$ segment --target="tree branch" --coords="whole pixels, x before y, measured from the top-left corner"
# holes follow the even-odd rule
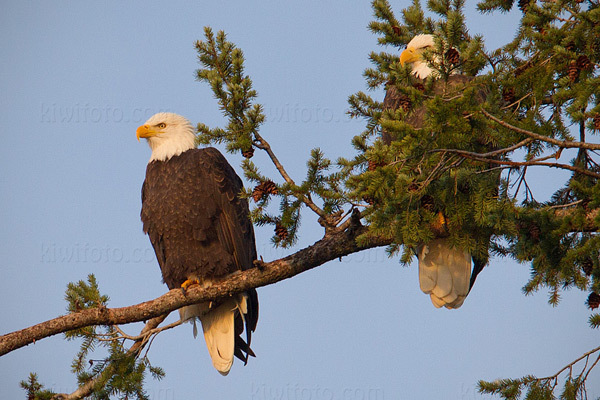
[[[380,238],[373,238],[367,243],[357,245],[356,238],[368,230],[365,226],[352,226],[346,231],[332,233],[314,244],[284,258],[266,263],[258,262],[258,267],[231,276],[218,283],[204,289],[198,286],[192,286],[185,293],[179,289],[172,290],[156,299],[123,308],[98,308],[84,310],[55,318],[21,330],[6,334],[0,337],[0,356],[44,338],[87,326],[96,325],[118,325],[147,320],[163,315],[187,305],[208,301],[215,301],[252,288],[269,285],[296,275],[343,256],[366,249],[390,244],[392,239]]]
[[[437,150],[457,154],[470,159],[494,164],[514,167],[533,166],[543,166],[553,168],[564,169],[584,175],[590,176],[596,178],[600,178],[600,173],[597,173],[590,170],[581,168],[566,164],[550,162],[534,161],[536,160],[519,162],[518,161],[502,160],[494,158],[487,158],[486,153],[482,154],[463,150],[452,149]],[[582,144],[588,144],[587,142]],[[570,147],[576,147],[575,145]]]
[[[510,124],[497,118],[491,114],[486,111],[485,109],[481,108],[482,113],[488,118],[492,120],[500,125],[516,132],[524,134],[533,139],[543,141],[550,144],[555,145],[562,148],[573,148],[593,150],[600,150],[600,144],[562,140],[558,140],[523,129]]]
[[[161,328],[157,327],[165,320],[169,313],[150,319],[146,324],[132,345],[127,352],[127,356],[133,356],[137,357],[148,342],[149,336],[159,332],[160,331],[176,326],[176,324],[171,324]],[[90,395],[94,390],[97,385],[106,380],[114,373],[112,366],[107,367],[100,374],[79,387],[77,390],[69,394],[62,393],[56,394],[52,397],[52,400],[78,400]]]
[[[297,186],[294,181],[289,175],[283,166],[274,153],[269,143],[256,131],[253,132],[257,142],[259,143],[255,143],[255,146],[261,149],[266,151],[275,166],[279,172],[286,182],[295,187]],[[320,208],[308,197],[304,195],[300,194],[299,199],[308,207],[324,220],[329,222],[329,218],[326,212]]]

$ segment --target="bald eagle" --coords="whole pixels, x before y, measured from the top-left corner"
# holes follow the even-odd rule
[[[434,306],[438,308],[443,307],[455,309],[461,306],[473,285],[478,274],[488,261],[472,257],[468,252],[451,246],[447,239],[443,237],[438,237],[431,242],[420,244],[416,249],[419,267],[419,277],[420,287],[423,292],[429,295]],[[406,48],[400,55],[400,64],[405,65],[410,65],[414,76],[420,80],[435,76],[435,72],[427,63],[423,55],[426,50],[435,48],[434,36],[429,34],[416,35],[408,44]],[[446,91],[461,87],[474,78],[458,74],[452,74],[445,82],[437,81],[432,88],[433,94],[440,95]],[[383,109],[397,109],[401,104],[403,98],[394,85],[388,85],[383,104]],[[423,106],[409,112],[404,120],[417,130],[423,126],[427,107]],[[382,139],[388,146],[392,140],[392,136],[387,132],[383,130]],[[445,217],[440,213],[440,218],[445,225]],[[475,265],[471,272],[472,259]]]
[[[137,139],[146,138],[152,152],[142,189],[142,203],[141,216],[144,232],[148,235],[155,252],[164,282],[169,289],[186,288],[192,284],[199,284],[205,287],[229,275],[252,267],[257,255],[253,227],[250,220],[247,200],[238,197],[243,187],[242,182],[220,152],[213,148],[196,149],[194,129],[189,121],[180,115],[169,113],[158,113],[147,120],[145,124],[137,128]],[[231,297],[220,304],[202,303],[179,309],[181,320],[193,322],[196,336],[196,319],[200,320],[213,365],[222,375],[227,375],[232,365],[234,355],[246,363],[249,356],[255,356],[250,347],[251,333],[255,330],[258,318],[258,299],[257,292],[253,289]],[[246,329],[246,340],[242,339],[241,334]]]

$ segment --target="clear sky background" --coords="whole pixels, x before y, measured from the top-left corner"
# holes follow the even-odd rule
[[[0,69],[0,271],[0,333],[7,333],[65,313],[65,285],[94,273],[113,307],[131,305],[160,296],[167,290],[140,221],[140,190],[150,152],[145,142],[137,143],[134,130],[156,111],[172,111],[212,127],[225,124],[207,85],[194,81],[197,65],[194,41],[203,38],[203,26],[224,30],[245,53],[247,66],[268,118],[262,132],[294,178],[302,179],[310,149],[319,146],[331,159],[354,154],[349,140],[363,129],[363,123],[346,118],[347,96],[366,87],[362,75],[370,51],[380,49],[366,27],[372,16],[369,2],[324,0],[297,2],[235,0],[171,2],[131,1],[3,2],[0,18],[0,36],[3,42]],[[404,269],[397,260],[387,258],[382,248],[344,258],[274,285],[259,289],[260,319],[252,344],[257,356],[244,367],[236,361],[229,376],[223,378],[213,369],[202,337],[194,340],[189,324],[159,335],[148,354],[152,363],[166,369],[165,380],[147,382],[148,394],[152,400],[217,399],[489,399],[475,393],[476,380],[551,374],[597,344],[599,333],[588,328],[584,292],[567,292],[558,308],[548,306],[546,291],[525,297],[520,290],[529,277],[529,265],[495,258],[479,277],[469,297],[459,310],[436,309],[419,289],[416,264]],[[80,344],[55,336],[0,357],[0,400],[26,398],[18,383],[33,371],[53,391],[72,392],[77,386],[69,365]],[[466,10],[471,34],[484,33],[488,50],[502,45],[512,38],[520,13],[477,15],[474,1],[468,1]],[[270,244],[272,228],[256,228],[258,252],[268,262],[319,240],[322,234],[313,214],[305,211],[302,238],[294,250],[273,249]],[[566,176],[547,171],[532,183],[542,201]],[[254,159],[264,173],[277,177],[266,156],[257,151]],[[599,371],[590,377],[589,397],[600,396]],[[239,173],[240,154],[226,156]],[[391,1],[398,15],[408,1]],[[129,333],[139,332],[140,324],[125,327]]]

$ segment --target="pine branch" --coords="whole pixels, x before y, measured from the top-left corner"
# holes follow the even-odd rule
[[[580,174],[600,179],[600,173],[597,173],[590,170],[581,168],[566,164],[559,163],[545,162],[537,160],[525,161],[522,162],[489,158],[479,153],[476,153],[463,150],[453,149],[447,149],[443,151],[457,154],[470,159],[483,162],[506,166],[515,167],[537,166],[541,166],[568,170]]]
[[[149,341],[150,337],[164,330],[172,328],[181,324],[181,322],[177,322],[160,328],[157,327],[167,318],[168,313],[153,318],[147,322],[143,329],[137,337],[131,337],[131,339],[135,341],[125,355],[137,358],[145,346]],[[93,393],[94,389],[103,382],[107,381],[114,372],[113,366],[109,366],[102,371],[99,375],[92,379],[91,379],[72,393],[68,394],[63,393],[54,395],[51,400],[79,400]]]
[[[207,301],[216,301],[246,290],[275,283],[349,254],[371,248],[390,244],[391,240],[386,238],[371,237],[358,243],[356,239],[367,232],[367,227],[356,224],[346,231],[333,233],[312,245],[284,258],[266,263],[257,262],[257,267],[229,277],[223,281],[203,289],[198,286],[192,286],[184,293],[178,289],[174,289],[156,299],[131,306],[119,308],[94,308],[68,314],[0,337],[0,356],[44,338],[72,330],[94,325],[118,325],[147,320],[161,316],[184,306]]]
[[[589,143],[585,142],[572,141],[560,140],[554,139],[547,136],[542,135],[517,127],[499,119],[492,115],[482,108],[481,110],[484,115],[488,118],[502,126],[516,132],[524,134],[528,136],[533,139],[538,140],[557,146],[561,148],[574,148],[592,150],[600,150],[600,144]]]
[[[258,132],[254,132],[254,135],[258,144],[254,144],[259,148],[266,151],[275,166],[283,178],[288,183],[293,187],[298,187],[294,181],[289,175],[283,166],[274,153],[270,145]],[[329,218],[328,214],[315,204],[309,197],[299,194],[298,197],[302,202],[324,220],[329,222]]]

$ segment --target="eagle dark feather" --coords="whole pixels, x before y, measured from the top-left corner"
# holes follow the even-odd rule
[[[153,160],[148,165],[142,191],[142,205],[141,216],[144,232],[148,234],[162,272],[163,280],[170,289],[179,288],[184,281],[195,278],[201,282],[212,282],[235,272],[251,268],[257,257],[253,227],[249,218],[248,201],[239,197],[243,187],[241,180],[219,151],[213,148],[188,150],[165,161]],[[258,296],[253,288],[247,292],[247,313],[243,318],[238,311],[235,317],[235,355],[246,363],[248,355],[255,355],[250,348],[251,332],[255,330],[258,318]],[[240,337],[244,329],[244,321],[247,335],[246,342]]]

